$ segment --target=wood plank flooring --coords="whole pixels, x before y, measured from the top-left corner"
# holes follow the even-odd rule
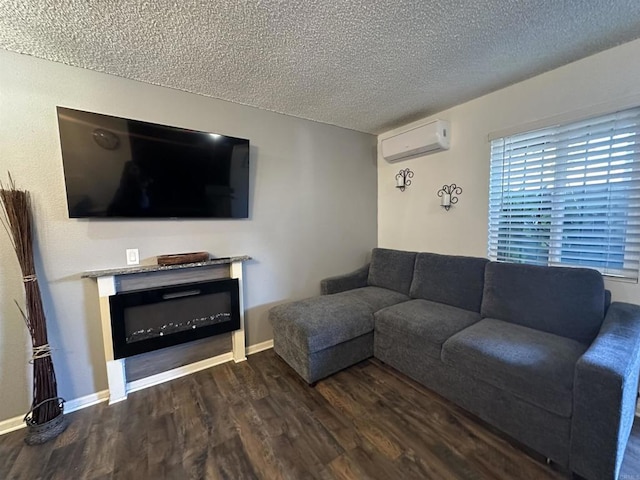
[[[97,479],[296,479],[492,479],[561,479],[567,476],[515,446],[491,428],[450,403],[376,360],[368,360],[318,383],[317,388],[310,388],[270,350],[250,356],[247,362],[224,364],[175,381],[130,394],[127,401],[110,406],[105,403],[70,414],[69,429],[55,440],[37,447],[28,447],[23,444],[24,431],[17,431],[0,437],[0,479]],[[640,430],[636,424],[620,479],[640,479]]]

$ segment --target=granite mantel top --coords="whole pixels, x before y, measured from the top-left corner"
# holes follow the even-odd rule
[[[229,264],[236,262],[242,262],[250,260],[250,256],[242,255],[244,256],[236,256],[220,258],[214,258],[207,261],[174,265],[140,265],[109,269],[87,271],[82,273],[82,278],[95,278],[107,276],[125,275],[175,270],[214,266],[216,265]]]

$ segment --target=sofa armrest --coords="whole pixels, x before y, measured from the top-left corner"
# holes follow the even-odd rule
[[[595,340],[576,364],[573,394],[573,410],[571,440],[570,465],[572,471],[588,479],[615,479],[618,475],[633,422],[638,392],[638,381],[640,369],[640,306],[624,303],[615,302],[610,305],[599,333]]]
[[[338,293],[344,291],[367,286],[368,275],[369,271],[369,263],[367,265],[347,274],[328,278],[321,281],[321,294],[324,295]]]

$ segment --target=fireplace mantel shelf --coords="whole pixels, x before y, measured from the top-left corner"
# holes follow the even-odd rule
[[[82,274],[82,278],[96,278],[110,276],[126,275],[183,269],[214,266],[216,265],[231,264],[235,262],[242,262],[250,260],[252,257],[244,255],[245,256],[237,256],[211,259],[207,261],[175,265],[140,265],[110,269],[87,271]]]

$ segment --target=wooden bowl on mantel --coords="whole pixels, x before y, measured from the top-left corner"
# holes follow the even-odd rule
[[[209,260],[210,256],[208,252],[189,252],[191,253],[172,254],[166,255],[162,255],[157,257],[157,264],[163,266],[178,265],[192,263],[204,262]]]

